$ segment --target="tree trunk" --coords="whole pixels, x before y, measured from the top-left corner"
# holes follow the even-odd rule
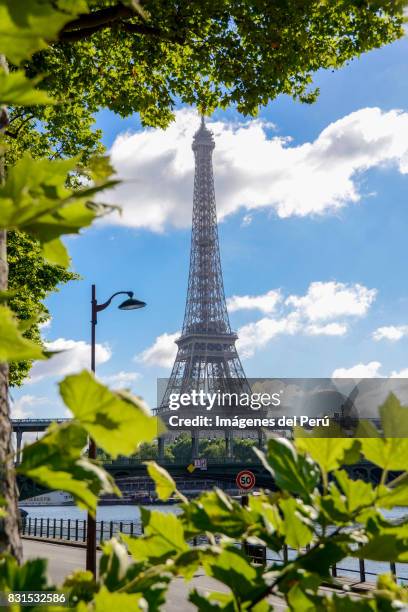
[[[10,418],[8,384],[8,364],[0,363],[0,497],[4,498],[6,514],[6,518],[0,518],[0,553],[9,552],[21,563],[22,557],[22,550],[19,526],[18,494],[14,464],[14,457],[12,439],[12,427]],[[7,291],[8,281],[7,244],[7,234],[5,230],[0,230],[0,291]],[[5,180],[5,166],[4,157],[0,153],[0,185]],[[7,109],[3,108],[0,110],[3,127],[7,122]],[[7,63],[4,56],[0,56],[0,66],[7,71]]]

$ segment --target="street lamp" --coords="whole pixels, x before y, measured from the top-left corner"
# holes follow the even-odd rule
[[[129,297],[117,307],[121,310],[133,310],[142,308],[146,306],[145,302],[138,300],[133,297],[134,293],[131,291],[120,291],[113,294],[106,302],[99,304],[96,299],[96,287],[93,283],[92,288],[91,311],[91,369],[95,374],[95,359],[96,335],[97,313],[106,309],[110,304],[113,298],[118,295],[126,295]],[[96,520],[88,512],[87,523],[88,528],[87,533],[86,560],[86,569],[90,571],[96,576]],[[90,437],[89,441],[88,456],[91,459],[96,459],[96,445],[94,440]]]

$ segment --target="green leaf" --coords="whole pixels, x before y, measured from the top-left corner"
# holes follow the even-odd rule
[[[297,612],[314,612],[319,609],[318,604],[321,600],[321,598],[312,593],[309,588],[308,590],[302,581],[291,588],[288,592],[286,596],[288,602],[291,610],[295,610]]]
[[[80,373],[66,377],[59,385],[63,401],[77,419],[95,441],[97,445],[114,458],[120,455],[131,455],[136,451],[140,443],[152,441],[161,431],[159,427],[159,420],[151,415],[141,399],[124,392],[112,391],[96,380],[90,372],[85,370]]]
[[[385,438],[408,438],[408,407],[403,407],[397,397],[392,393],[390,393],[383,405],[379,409],[381,420],[381,424],[383,432]]]
[[[19,328],[19,324],[10,309],[0,304],[0,327],[1,331],[0,340],[0,362],[10,362],[37,359],[44,359],[46,358],[40,346],[34,342],[23,337]]]
[[[30,58],[33,53],[47,47],[47,42],[56,39],[58,33],[65,24],[73,19],[80,13],[89,12],[85,0],[58,0],[52,3],[41,0],[24,0],[24,2],[16,2],[12,0],[0,0],[0,50],[12,63],[17,64],[22,60]]]
[[[0,187],[0,207],[2,211],[0,222],[0,228],[24,231],[40,241],[43,246],[43,253],[54,263],[66,266],[69,261],[64,245],[58,240],[62,234],[76,234],[84,227],[91,225],[94,220],[113,208],[100,204],[96,205],[89,199],[97,193],[117,183],[117,181],[108,181],[94,186],[73,190],[66,187],[67,176],[76,169],[77,159],[50,160],[45,158],[33,159],[26,152],[9,171],[5,184]]]
[[[364,456],[370,461],[386,470],[400,470],[405,471],[407,466],[408,446],[408,407],[403,407],[397,397],[391,393],[379,410],[381,417],[381,424],[384,437],[380,437],[380,433],[368,422],[361,422],[357,428],[356,437],[359,438]]]
[[[360,438],[363,454],[368,460],[386,470],[398,470],[405,471],[407,466],[408,448],[408,438]]]
[[[130,555],[138,563],[142,563],[147,562],[154,565],[162,563],[167,559],[183,553],[190,549],[185,541],[183,525],[179,519],[173,514],[166,514],[158,512],[151,512],[142,508],[142,520],[145,528],[143,536],[137,538],[121,534],[121,537],[126,544]]]
[[[252,517],[250,512],[244,508],[236,501],[231,499],[222,491],[216,488],[214,491],[206,492],[201,495],[187,504],[183,505],[183,520],[187,531],[193,534],[209,532],[214,533],[221,533],[231,537],[240,537],[252,523]]]
[[[47,591],[54,590],[54,588],[47,585],[47,561],[44,559],[33,559],[27,561],[20,566],[15,558],[5,554],[0,557],[0,591],[38,591],[36,590]]]
[[[349,448],[345,450],[342,463],[344,465],[352,465],[358,463],[361,459],[361,445],[359,440],[353,439],[353,445]]]
[[[146,610],[146,601],[141,593],[130,593],[111,592],[103,585],[99,591],[95,596],[89,609],[95,612],[131,611],[136,610]],[[82,601],[77,609],[80,612],[86,612],[88,608]]]
[[[379,488],[379,496],[376,503],[378,507],[387,509],[389,508],[393,508],[397,506],[408,506],[408,483],[403,484],[394,488],[390,488],[383,486]]]
[[[249,507],[254,515],[258,515],[254,522],[260,521],[263,526],[265,526],[269,533],[278,532],[282,531],[282,526],[283,520],[279,512],[278,507],[275,503],[271,503],[271,501],[265,494],[254,496],[249,496]]]
[[[341,539],[332,537],[331,539],[324,541],[316,547],[312,547],[311,551],[297,560],[296,564],[300,567],[312,573],[318,571],[321,578],[326,577],[330,575],[330,569],[333,565],[338,563],[347,556],[347,553],[349,549],[348,542]]]
[[[99,494],[108,493],[121,494],[113,480],[107,472],[95,462],[89,460],[82,456],[83,451],[87,443],[87,435],[85,430],[75,422],[71,422],[60,425],[53,423],[42,438],[30,445],[23,447],[23,460],[18,468],[18,472],[30,478],[49,489],[62,490],[72,494],[78,506],[86,509],[94,515]]]
[[[298,503],[294,498],[279,500],[279,504],[284,516],[284,521],[282,527],[285,536],[285,540],[288,545],[298,550],[310,543],[313,537],[313,533],[309,526],[306,523],[305,519],[300,512]]]
[[[248,601],[252,602],[259,594],[266,591],[266,584],[263,578],[261,568],[256,568],[249,562],[244,553],[232,546],[222,550],[219,555],[203,558],[203,566],[206,574],[221,582],[230,588],[236,598],[241,601]]]
[[[155,484],[156,492],[159,499],[163,501],[167,501],[172,494],[176,491],[176,483],[167,471],[163,468],[153,461],[147,461],[143,463],[147,466],[148,475],[154,480]]]
[[[271,473],[275,480],[276,484],[280,489],[308,497],[318,484],[320,479],[320,472],[317,465],[307,457],[298,454],[294,446],[286,439],[278,439],[272,438],[268,442],[267,462],[261,450],[254,449],[256,453],[264,465]]]
[[[145,536],[156,536],[165,542],[168,546],[170,548],[178,553],[188,549],[187,543],[185,542],[183,525],[181,521],[176,515],[169,513],[168,514],[155,511],[149,511],[142,507],[141,512]]]
[[[296,427],[296,439],[295,443],[296,447],[299,451],[308,453],[320,466],[326,472],[331,471],[342,465],[345,452],[353,446],[354,442],[353,438],[329,437],[324,437],[326,428],[316,428],[310,434]]]
[[[0,293],[0,304],[6,304],[16,296],[16,292],[15,290],[11,291],[9,290],[5,291],[1,290]]]
[[[65,577],[62,587],[63,592],[69,592],[70,601],[90,601],[99,588],[92,573],[87,570],[75,570]]]
[[[345,505],[349,513],[353,513],[361,507],[374,505],[373,504],[376,498],[376,493],[371,484],[360,480],[354,480],[350,479],[345,471],[335,471],[335,476],[345,496]]]
[[[102,582],[110,590],[116,590],[119,584],[122,582],[126,575],[131,563],[125,545],[117,540],[115,537],[102,545],[102,554],[99,565],[99,575]]]
[[[147,562],[151,564],[156,564],[164,562],[168,558],[173,556],[176,554],[176,550],[174,546],[166,540],[158,536],[149,536],[137,537],[137,538],[121,534],[122,538],[128,547],[129,553],[137,563]]]
[[[356,557],[376,561],[393,561],[408,562],[408,538],[401,539],[395,534],[387,533],[381,534],[381,533],[371,538],[369,542],[351,554]]]
[[[221,610],[225,612],[235,612],[236,608],[233,595],[215,592],[202,594],[197,589],[193,589],[189,595],[189,601],[195,605],[200,612],[215,612]]]
[[[347,508],[345,497],[340,491],[334,482],[330,482],[328,488],[327,493],[321,496],[317,497],[316,502],[320,508],[320,509],[328,524],[340,524],[348,522],[351,518],[350,513]]]
[[[25,75],[24,71],[20,70],[7,74],[0,68],[0,104],[7,106],[34,105],[43,105],[54,104],[57,102],[45,92],[34,88],[42,79],[38,77],[34,79],[28,79]]]
[[[70,258],[67,249],[59,238],[43,243],[42,251],[44,259],[53,264],[59,265],[63,267],[68,268],[70,264]]]

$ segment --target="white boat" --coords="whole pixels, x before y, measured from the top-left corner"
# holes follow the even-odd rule
[[[46,493],[22,500],[18,505],[24,507],[49,506],[70,506],[74,505],[74,499],[72,495],[68,493],[61,491],[51,491],[53,492]]]

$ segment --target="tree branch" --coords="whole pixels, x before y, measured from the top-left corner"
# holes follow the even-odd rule
[[[90,29],[99,26],[106,25],[124,18],[126,19],[136,16],[132,9],[119,3],[118,5],[98,10],[88,14],[81,14],[78,18],[67,23],[63,28],[61,32],[63,33],[77,30]]]
[[[28,122],[34,118],[35,116],[34,114],[30,114],[22,120],[20,124],[14,132],[6,129],[5,133],[6,135],[15,139],[17,138],[20,131],[27,123]]]
[[[59,37],[59,41],[64,42],[74,42],[86,39],[102,29],[118,26],[124,29],[128,32],[167,39],[173,42],[185,42],[178,34],[169,35],[157,28],[141,23],[128,23],[127,20],[137,17],[135,12],[130,8],[120,3],[114,6],[98,10],[92,13],[80,15],[78,18],[67,23],[61,31]]]

